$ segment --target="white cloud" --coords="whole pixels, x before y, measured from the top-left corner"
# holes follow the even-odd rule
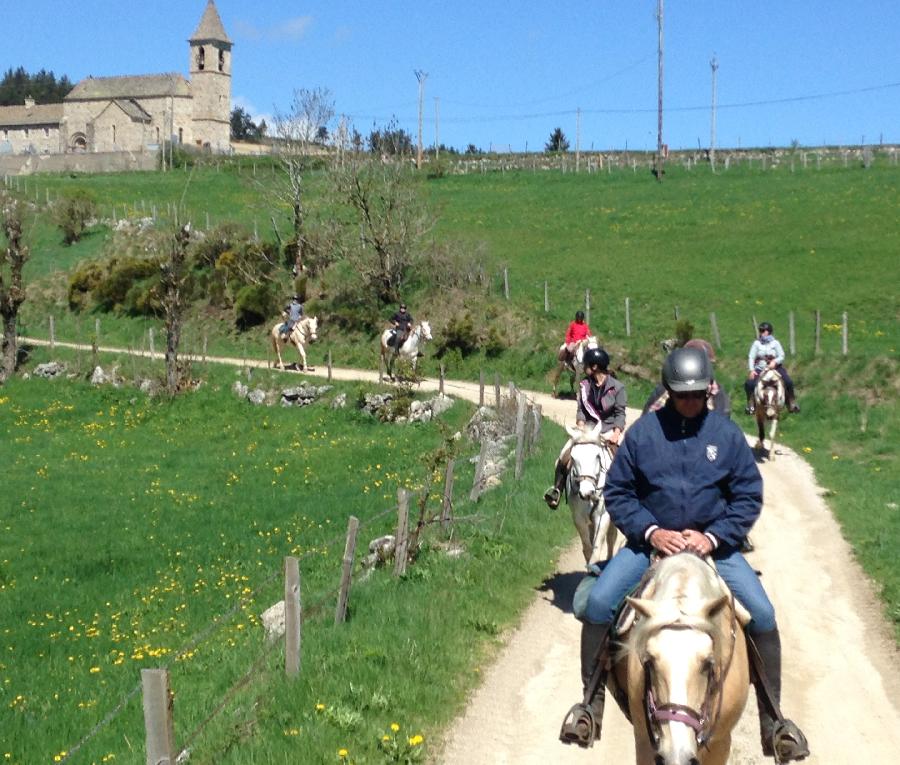
[[[234,27],[237,35],[253,41],[259,41],[298,40],[304,37],[315,19],[308,15],[287,19],[269,27],[261,28],[251,23],[240,20],[234,23]]]

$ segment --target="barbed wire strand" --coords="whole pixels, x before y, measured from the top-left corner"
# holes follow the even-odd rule
[[[65,755],[61,758],[60,762],[65,763],[72,757],[88,742],[113,720],[142,689],[142,682],[138,682],[100,722],[99,722],[73,746],[67,750]]]

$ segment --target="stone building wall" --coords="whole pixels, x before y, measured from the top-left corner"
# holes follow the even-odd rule
[[[10,127],[0,128],[0,155],[9,153],[16,154],[34,153],[39,154],[54,154],[60,152],[60,131],[57,125],[45,126]]]

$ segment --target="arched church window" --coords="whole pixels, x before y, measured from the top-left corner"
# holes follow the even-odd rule
[[[205,68],[205,48],[201,46],[198,53],[198,69],[202,72]]]
[[[225,66],[225,54],[224,50],[219,50],[218,57],[218,68],[219,72],[224,72]]]

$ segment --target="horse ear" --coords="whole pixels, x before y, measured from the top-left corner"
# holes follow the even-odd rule
[[[728,603],[730,599],[728,595],[724,594],[719,597],[704,604],[702,611],[705,618],[711,619],[717,616]]]
[[[565,428],[568,434],[571,438],[576,439],[580,438],[583,434],[582,430],[576,426],[566,425]]]
[[[657,605],[654,601],[638,598],[627,597],[626,599],[627,603],[639,613],[647,618],[651,618],[656,613]]]
[[[592,441],[599,443],[601,439],[602,423],[598,422],[587,435],[587,438]]]

